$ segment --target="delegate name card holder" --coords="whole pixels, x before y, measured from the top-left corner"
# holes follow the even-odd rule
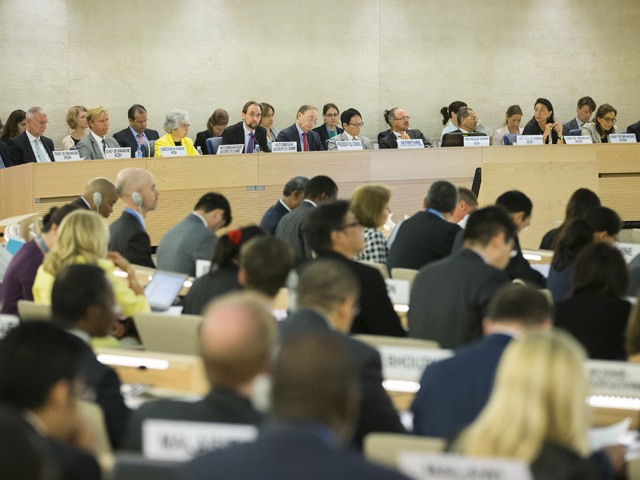
[[[463,147],[486,147],[490,146],[489,140],[489,136],[472,136],[468,135],[463,137]]]
[[[636,143],[636,138],[635,134],[631,133],[621,133],[617,134],[609,134],[608,139],[610,143]]]
[[[387,289],[388,294],[391,300],[394,305],[409,305],[410,290],[409,281],[405,280],[397,279],[386,279],[385,281]]]
[[[0,339],[5,337],[8,332],[14,328],[20,325],[20,321],[18,317],[14,315],[0,314]]]
[[[119,147],[117,148],[105,148],[105,159],[127,159],[131,158],[131,147]]]
[[[565,135],[564,140],[565,144],[569,145],[584,144],[591,144],[593,143],[592,138],[588,135],[573,136],[569,135]]]
[[[398,139],[397,142],[398,145],[398,149],[414,149],[425,148],[424,143],[422,139]]]
[[[424,369],[429,365],[453,355],[452,350],[442,349],[433,349],[416,347],[394,346],[387,346],[383,345],[378,348],[382,362],[382,372],[384,380],[401,380],[419,382]]]
[[[273,153],[286,153],[297,152],[297,142],[273,142],[271,149]]]
[[[640,244],[628,243],[618,243],[616,246],[622,254],[624,258],[627,263],[631,262],[636,256],[640,254]]]
[[[516,146],[529,145],[542,145],[544,144],[542,135],[517,135],[516,140]]]
[[[640,397],[640,364],[636,364],[617,361],[593,360],[586,361],[586,367],[590,383],[590,394],[595,395],[611,395],[629,397]]]
[[[480,479],[501,480],[533,480],[528,465],[522,461],[507,459],[477,458],[453,454],[435,454],[404,451],[398,454],[398,467],[401,472],[416,480],[476,480]]]
[[[143,457],[150,459],[176,461],[185,461],[207,452],[217,450],[236,443],[245,443],[254,440],[258,433],[257,427],[250,425],[186,421],[180,421],[153,419],[143,421],[142,432]]]
[[[342,151],[349,151],[364,150],[361,141],[357,140],[347,141],[341,140],[343,141],[336,141],[337,150]]]
[[[244,144],[232,144],[228,145],[220,145],[218,148],[217,155],[234,154],[242,154],[244,149]]]
[[[64,150],[60,151],[53,151],[54,158],[55,162],[79,161],[82,160],[78,151],[76,150]]]
[[[196,278],[198,278],[206,274],[210,271],[211,265],[211,260],[197,259],[196,262],[195,268],[195,272]]]
[[[184,146],[167,146],[165,147],[159,147],[161,157],[172,157],[187,156],[186,149]]]

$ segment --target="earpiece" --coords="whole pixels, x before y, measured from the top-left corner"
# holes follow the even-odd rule
[[[139,207],[142,205],[142,200],[141,195],[137,192],[133,192],[131,195],[131,200],[132,198],[133,203]]]
[[[102,203],[102,194],[99,192],[94,192],[92,198],[93,198],[93,202],[96,208],[96,212],[99,212],[99,208]]]

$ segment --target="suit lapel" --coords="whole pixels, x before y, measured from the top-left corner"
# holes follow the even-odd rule
[[[88,135],[89,135],[92,146],[93,152],[94,150],[94,155],[97,155],[98,159],[104,159],[104,156],[102,150],[100,146],[90,131]]]

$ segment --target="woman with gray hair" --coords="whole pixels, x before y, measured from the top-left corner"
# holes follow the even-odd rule
[[[164,136],[155,141],[155,157],[162,157],[161,147],[168,147],[181,146],[185,148],[186,154],[189,156],[198,155],[191,138],[187,137],[189,130],[189,116],[186,111],[178,110],[174,110],[167,113],[164,123],[164,130],[168,133]]]

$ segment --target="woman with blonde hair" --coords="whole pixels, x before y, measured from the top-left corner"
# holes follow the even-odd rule
[[[454,445],[454,450],[473,456],[507,458],[520,460],[529,464],[534,479],[554,480],[579,478],[584,479],[598,478],[598,468],[588,460],[589,451],[587,436],[589,416],[586,401],[588,386],[584,367],[585,353],[578,343],[567,334],[559,331],[531,333],[520,339],[512,341],[505,351],[499,365],[492,394],[486,406],[476,421],[463,432]]]
[[[109,229],[105,220],[95,212],[84,210],[77,210],[66,216],[59,226],[56,246],[50,252],[45,255],[44,260],[37,272],[33,287],[34,302],[49,305],[51,301],[51,293],[56,274],[66,266],[79,263],[97,265],[103,269],[114,289],[116,303],[120,308],[124,317],[131,317],[137,313],[149,311],[150,309],[142,288],[137,281],[135,272],[129,263],[120,254],[108,251]],[[128,274],[128,280],[115,276],[114,271],[116,266]]]
[[[88,110],[85,106],[77,105],[68,110],[66,118],[66,122],[71,130],[71,133],[63,138],[62,143],[65,149],[69,150],[80,142],[85,136],[88,125],[87,116]]]
[[[353,213],[360,224],[365,227],[364,233],[365,241],[365,248],[355,259],[359,261],[368,261],[385,264],[387,261],[388,249],[385,237],[379,229],[386,221],[390,212],[389,207],[391,192],[389,188],[383,185],[370,184],[357,187],[351,198],[350,208]]]

